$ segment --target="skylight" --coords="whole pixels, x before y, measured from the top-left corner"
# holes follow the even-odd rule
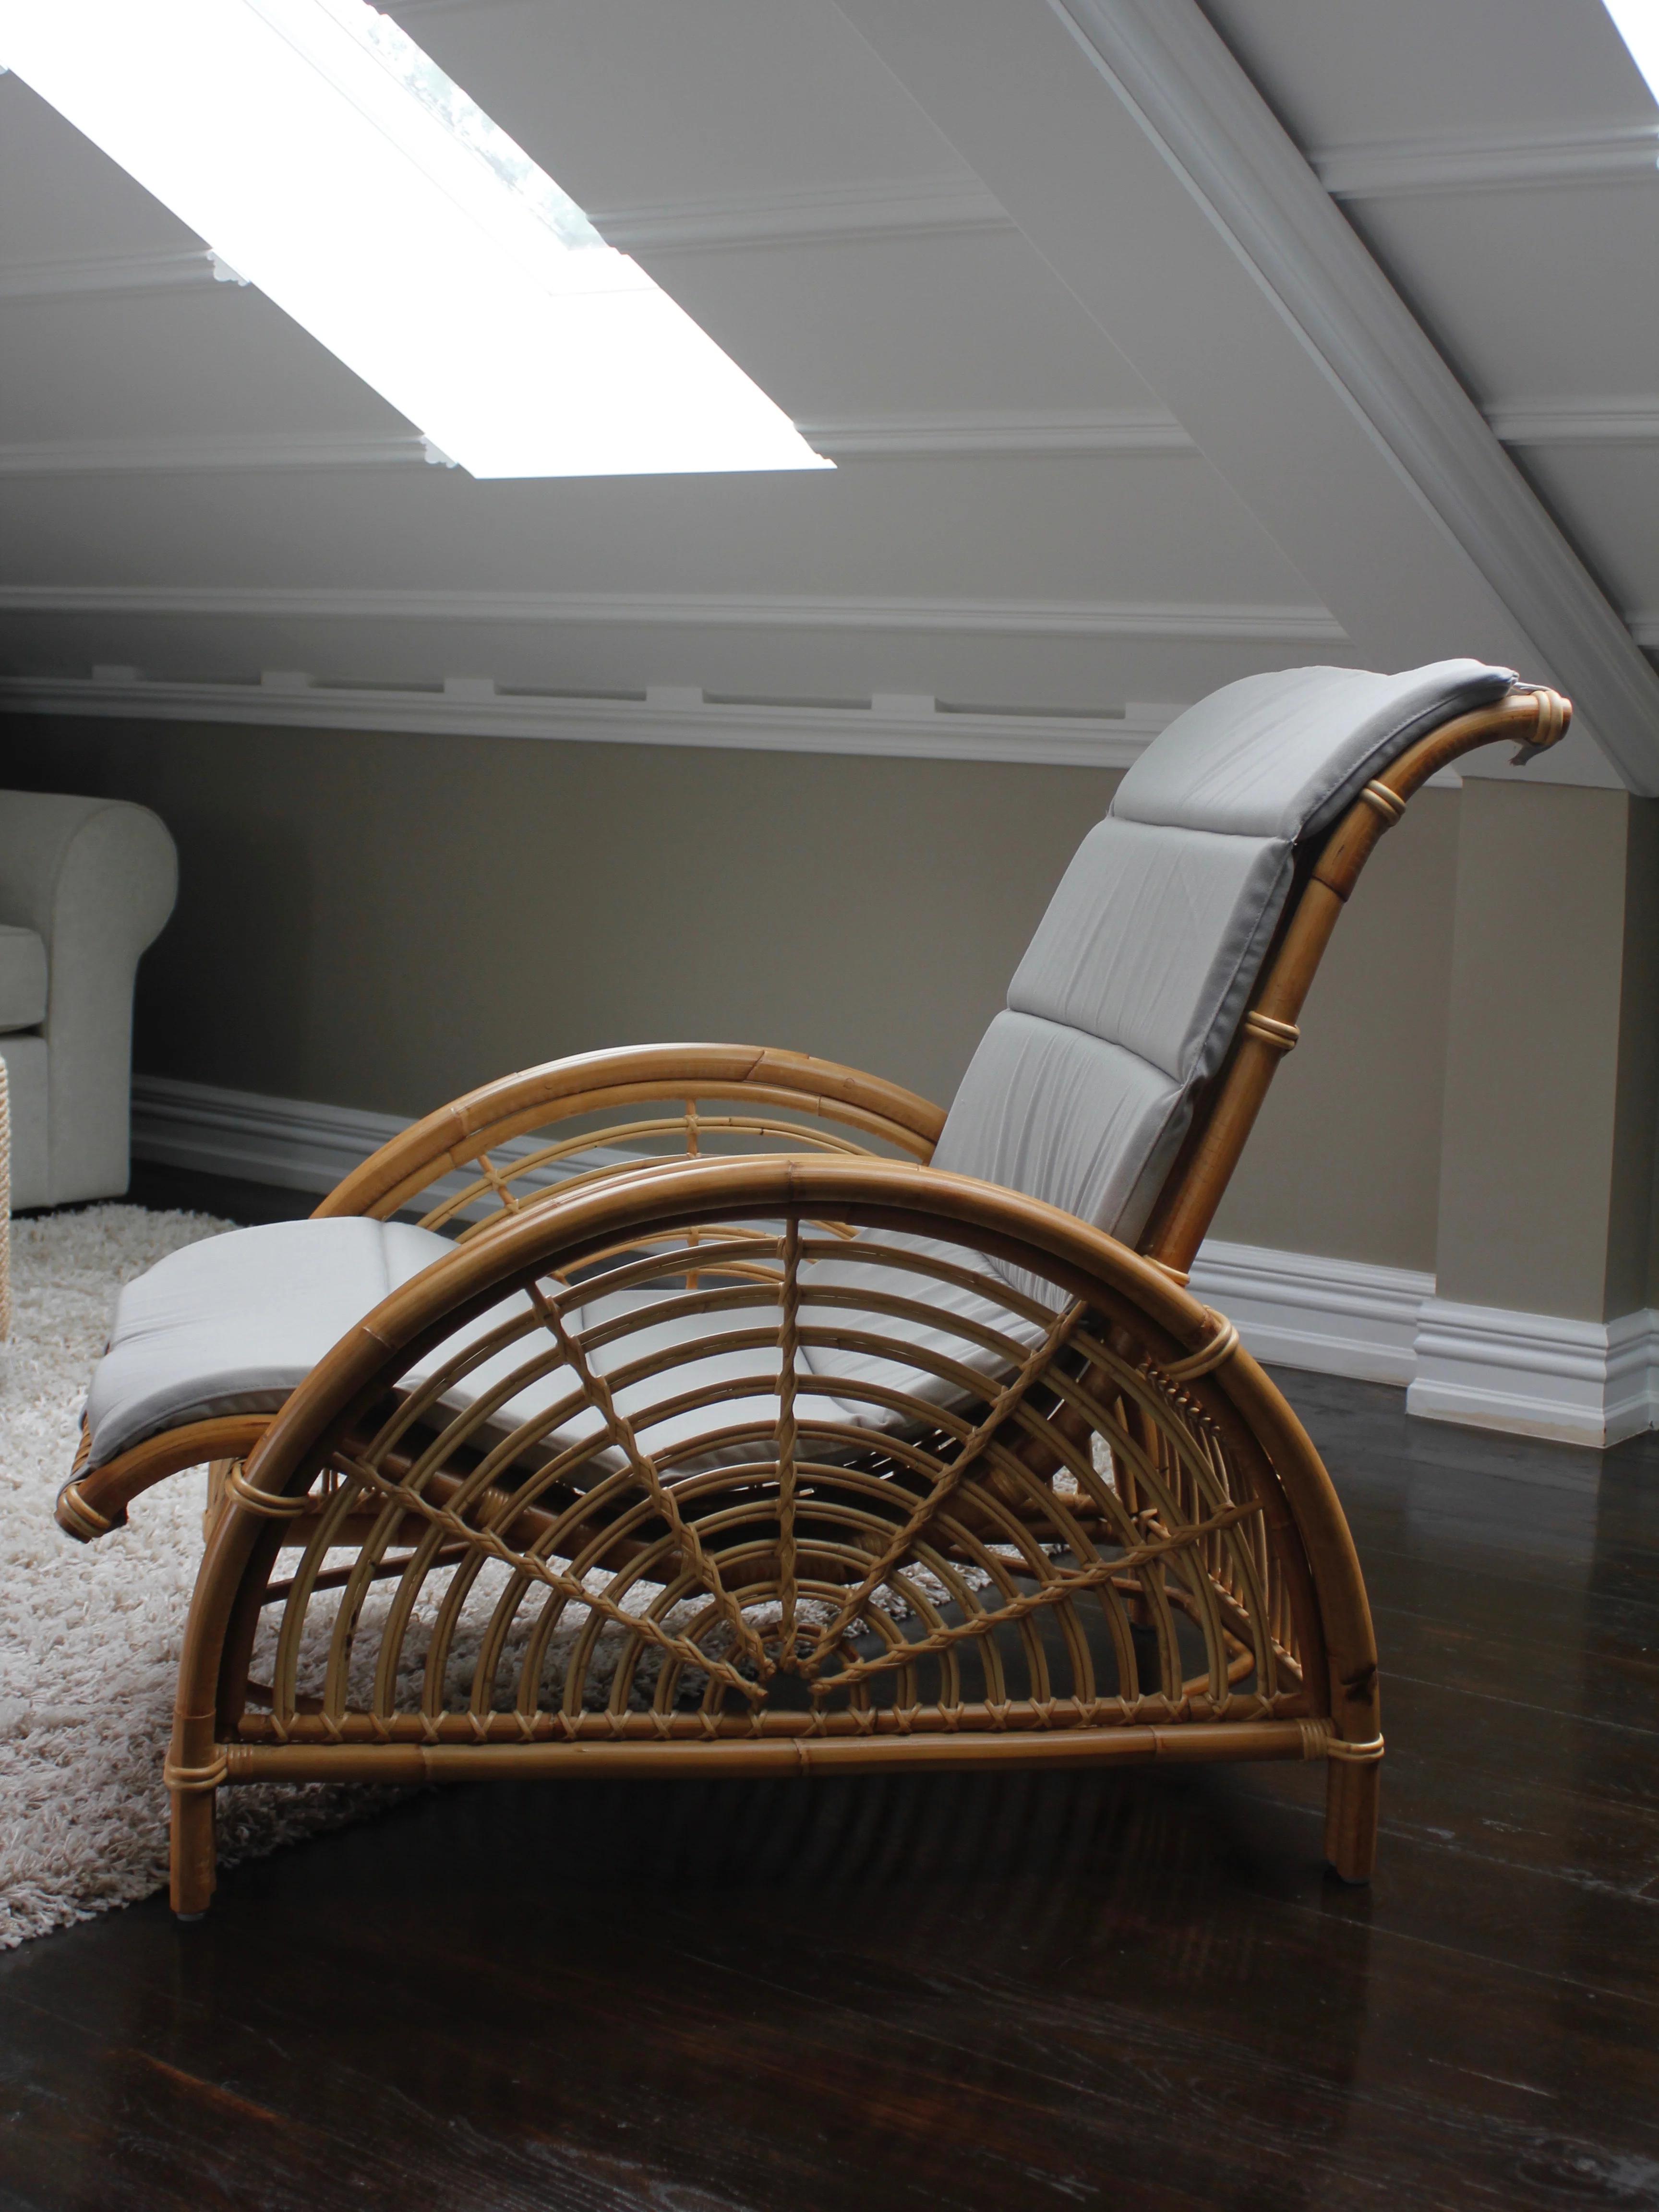
[[[640,267],[605,244],[582,211],[389,17],[357,0],[0,0],[0,58],[204,239],[223,261],[262,290],[477,478],[826,468],[775,404]]]
[[[1659,100],[1659,0],[1606,0],[1607,8],[1651,92]]]

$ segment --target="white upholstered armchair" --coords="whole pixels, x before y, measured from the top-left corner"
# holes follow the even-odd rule
[[[56,794],[0,792],[0,1049],[9,1085],[12,1206],[22,1208],[119,1194],[128,1182],[131,1048],[134,982],[137,962],[173,910],[177,884],[176,852],[167,827],[148,809],[124,802]]]

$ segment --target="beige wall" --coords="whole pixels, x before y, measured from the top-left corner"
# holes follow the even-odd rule
[[[948,1098],[1067,859],[1116,781],[1096,771],[714,751],[19,719],[0,727],[0,781],[127,795],[155,807],[179,841],[183,882],[178,914],[141,970],[137,1054],[143,1070],[258,1091],[414,1115],[502,1070],[605,1043],[696,1036],[787,1044],[857,1063]],[[1447,989],[1456,866],[1457,796],[1430,792],[1380,848],[1337,938],[1304,1021],[1304,1044],[1285,1066],[1217,1227],[1245,1242],[1432,1268]]]
[[[697,1036],[792,1046],[875,1068],[934,1097],[949,1096],[1070,853],[1108,803],[1116,778],[1096,772],[744,752],[45,720],[14,723],[0,758],[0,781],[117,793],[155,806],[180,845],[182,891],[175,918],[141,969],[137,1060],[143,1070],[266,1092],[415,1115],[502,1071],[603,1044]]]
[[[1485,781],[1464,789],[1439,1210],[1439,1295],[1452,1301],[1601,1322],[1646,1303],[1654,1158],[1656,921],[1659,915],[1655,804],[1614,793]]]

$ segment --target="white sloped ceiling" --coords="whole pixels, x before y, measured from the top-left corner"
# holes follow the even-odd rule
[[[761,742],[772,712],[786,742],[1036,757],[1123,757],[1170,704],[1258,667],[1469,649],[1523,661],[1573,687],[1557,641],[1536,637],[1465,547],[1451,545],[1370,425],[1328,424],[1303,407],[1304,448],[1252,460],[1244,386],[1278,394],[1273,438],[1294,440],[1306,337],[1208,308],[1213,219],[1176,180],[1188,212],[1172,222],[1140,185],[1091,204],[1106,141],[1122,178],[1146,158],[1144,126],[1096,76],[1048,0],[439,0],[395,12],[486,106],[840,463],[836,474],[479,484],[426,459],[418,434],[258,293],[216,274],[204,247],[15,78],[0,78],[0,680],[17,704],[326,720],[326,696],[347,686],[392,725],[448,682],[456,727],[509,690],[582,734],[581,706],[649,737],[649,714],[678,714],[674,732]],[[1659,602],[1656,534],[1644,526],[1659,355],[1629,301],[1659,206],[1649,179],[1397,194],[1366,187],[1364,167],[1462,137],[1444,84],[1450,19],[1517,11],[1500,0],[1415,0],[1412,9],[1231,0],[1216,16],[1246,92],[1252,78],[1340,201],[1453,369],[1504,431],[1504,416],[1571,417],[1571,434],[1513,440],[1538,498],[1639,634]],[[1566,72],[1544,35],[1473,118],[1486,138],[1549,131],[1638,143],[1644,107],[1609,26],[1593,66]],[[1607,690],[1604,743],[1639,788],[1640,695]],[[1109,299],[1088,234],[1140,240],[1139,275]],[[1565,286],[1595,346],[1576,355],[1557,331],[1520,343]],[[1357,551],[1333,545],[1331,508],[1346,501]],[[1435,98],[1411,109],[1412,70],[1436,77]],[[920,32],[944,39],[951,64],[913,47]]]

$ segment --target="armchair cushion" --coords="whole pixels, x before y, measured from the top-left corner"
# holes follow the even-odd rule
[[[94,1467],[172,1426],[219,1416],[275,1411],[333,1344],[394,1289],[453,1247],[436,1233],[404,1224],[352,1217],[270,1224],[211,1237],[171,1254],[119,1293],[108,1351],[94,1372],[87,1408]]]
[[[96,1468],[155,1434],[208,1418],[274,1412],[337,1340],[393,1290],[456,1249],[447,1238],[411,1224],[343,1216],[230,1231],[173,1253],[119,1294],[109,1349],[95,1371],[87,1407],[91,1441],[88,1464]],[[667,1292],[617,1292],[576,1312],[574,1325],[586,1334],[616,1322],[633,1324],[593,1353],[594,1366],[608,1375],[687,1341],[752,1328],[755,1316],[745,1312],[646,1317]],[[555,1406],[572,1391],[569,1370],[556,1367],[490,1411],[482,1431],[495,1437]],[[711,1352],[676,1378],[685,1389],[716,1389],[744,1376],[775,1373],[763,1355],[741,1348]],[[523,1294],[514,1294],[457,1331],[410,1372],[419,1381],[528,1308]],[[483,1360],[439,1401],[450,1413],[476,1403],[524,1364],[525,1346],[520,1342]],[[594,1443],[593,1472],[609,1473],[622,1463],[592,1408],[554,1430],[547,1448],[557,1449],[585,1437]],[[650,1427],[641,1441],[653,1453],[668,1452],[679,1437],[707,1429],[708,1414],[695,1411]],[[848,1418],[835,1401],[801,1394],[801,1419]],[[749,1414],[772,1417],[773,1401],[732,1399],[724,1418],[735,1425]],[[623,1412],[635,1413],[656,1394],[648,1376],[617,1393]]]
[[[33,1028],[46,1018],[47,995],[47,963],[45,945],[40,937],[32,929],[0,923],[0,1033]]]
[[[1316,667],[1253,677],[1226,686],[1172,721],[1124,777],[1108,814],[1075,856],[963,1082],[933,1156],[936,1166],[993,1181],[1052,1203],[1131,1243],[1139,1238],[1188,1130],[1199,1088],[1222,1066],[1248,1005],[1292,883],[1297,843],[1328,828],[1368,781],[1431,728],[1506,695],[1513,673],[1470,660],[1449,660],[1394,676]]]
[[[1188,1126],[1198,1088],[1222,1066],[1249,1000],[1293,879],[1297,842],[1331,823],[1368,781],[1431,727],[1504,696],[1514,681],[1507,671],[1455,660],[1394,677],[1315,668],[1244,679],[1180,716],[1145,754],[1072,864],[966,1074],[933,1154],[933,1164],[1040,1198],[1130,1242],[1139,1237]],[[442,1237],[406,1224],[342,1216],[235,1233],[174,1255],[122,1294],[111,1350],[97,1371],[88,1407],[94,1467],[162,1430],[216,1414],[274,1410],[341,1335],[396,1287],[453,1249]],[[748,1314],[648,1313],[659,1291],[580,1319],[584,1334],[624,1323],[592,1356],[599,1372],[614,1373],[697,1337],[717,1340],[681,1371],[687,1388],[725,1404],[736,1427],[771,1402],[739,1394],[750,1376],[769,1379],[764,1354],[717,1343],[749,1325]],[[948,1360],[955,1372],[894,1385],[939,1405],[969,1395],[988,1330],[1036,1340],[1040,1315],[1007,1312],[974,1288],[933,1284],[922,1312],[895,1325],[927,1369]],[[523,1346],[493,1354],[445,1389],[444,1407],[479,1406],[481,1426],[495,1435],[556,1408],[572,1388],[550,1349],[550,1369],[487,1409],[478,1402],[518,1374]],[[811,1344],[810,1365],[824,1394],[799,1400],[800,1418],[883,1425],[875,1397],[837,1396],[851,1384],[878,1390],[892,1361],[854,1341]],[[811,1269],[802,1291],[815,1335],[837,1325],[834,1292],[858,1283],[897,1298],[911,1293],[906,1271],[842,1254]],[[550,1423],[546,1449],[592,1440],[591,1473],[620,1463],[591,1408]],[[694,1409],[654,1425],[645,1448],[660,1453],[699,1432],[703,1417]],[[474,1342],[528,1310],[517,1294],[459,1333]],[[988,1255],[986,1264],[1044,1307],[1053,1293]],[[649,1378],[617,1388],[624,1412],[651,1401]],[[410,1376],[434,1373],[460,1348],[453,1337]]]
[[[1141,824],[1109,816],[1091,832],[1068,868],[1008,989],[1009,1009],[1111,1042],[1179,1084],[1194,1071],[1218,1031],[1231,1035],[1279,914],[1288,879],[1284,848],[1277,840]]]
[[[1083,1030],[1008,1009],[996,1017],[975,1052],[953,1103],[935,1160],[937,1165],[1038,1196],[1063,1188],[1072,1201],[1066,1209],[1093,1222],[1110,1224],[1133,1212],[1147,1159],[1162,1156],[1161,1139],[1181,1105],[1182,1084],[1129,1050]]]
[[[1466,659],[1449,659],[1391,676],[1351,669],[1313,667],[1258,675],[1224,686],[1176,718],[1126,774],[1110,811],[1118,819],[1291,841],[1328,829],[1367,782],[1431,728],[1504,696],[1516,681],[1513,672]]]

